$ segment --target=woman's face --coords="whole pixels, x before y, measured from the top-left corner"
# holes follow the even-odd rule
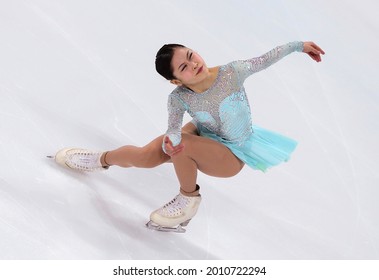
[[[176,48],[172,59],[171,64],[173,69],[173,73],[176,79],[170,82],[179,85],[184,84],[182,85],[189,86],[201,82],[205,78],[206,78],[208,73],[208,69],[204,61],[199,54],[188,48]]]

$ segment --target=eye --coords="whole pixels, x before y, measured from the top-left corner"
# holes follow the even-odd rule
[[[193,53],[190,53],[189,58],[190,61],[192,58]]]

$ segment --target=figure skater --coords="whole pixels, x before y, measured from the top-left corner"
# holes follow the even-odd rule
[[[179,182],[179,194],[168,203],[151,213],[147,227],[158,230],[184,232],[184,228],[195,215],[201,201],[200,188],[197,182],[198,170],[208,175],[218,177],[230,177],[238,174],[245,165],[257,170],[265,171],[271,167],[287,161],[297,144],[294,140],[252,124],[250,105],[243,84],[247,77],[270,66],[292,52],[304,52],[317,62],[321,62],[321,55],[325,54],[323,50],[313,42],[304,42],[296,41],[275,48],[263,55],[252,59],[234,61],[225,65],[209,68],[200,55],[191,49],[179,44],[166,44],[157,53],[155,63],[157,72],[176,86],[168,98],[168,128],[166,134],[159,136],[143,147],[127,145],[111,151],[99,152],[76,148],[66,148],[57,152],[55,159],[57,163],[67,168],[87,171],[104,170],[111,166],[149,168],[168,162],[172,162]],[[185,111],[192,117],[192,121],[182,126]]]

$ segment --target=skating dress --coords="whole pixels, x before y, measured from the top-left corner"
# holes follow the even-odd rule
[[[220,142],[226,146],[241,160],[253,169],[264,171],[287,160],[296,147],[297,142],[287,137],[252,124],[251,111],[247,96],[243,84],[245,79],[251,75],[268,67],[294,51],[303,52],[303,42],[292,42],[273,49],[260,57],[244,60],[235,61],[220,67],[215,81],[209,89],[201,93],[196,93],[185,87],[180,86],[173,90],[169,96],[168,103],[168,129],[166,133],[170,138],[174,146],[178,145],[181,141],[181,130],[185,111],[193,118],[192,122],[196,125],[199,135]]]

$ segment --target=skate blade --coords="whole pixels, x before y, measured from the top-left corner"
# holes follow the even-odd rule
[[[188,220],[180,224],[176,227],[167,227],[155,224],[154,222],[150,221],[146,224],[146,226],[148,229],[165,232],[166,232],[185,233],[186,231],[187,230],[182,227],[189,225],[188,224],[190,220]]]

